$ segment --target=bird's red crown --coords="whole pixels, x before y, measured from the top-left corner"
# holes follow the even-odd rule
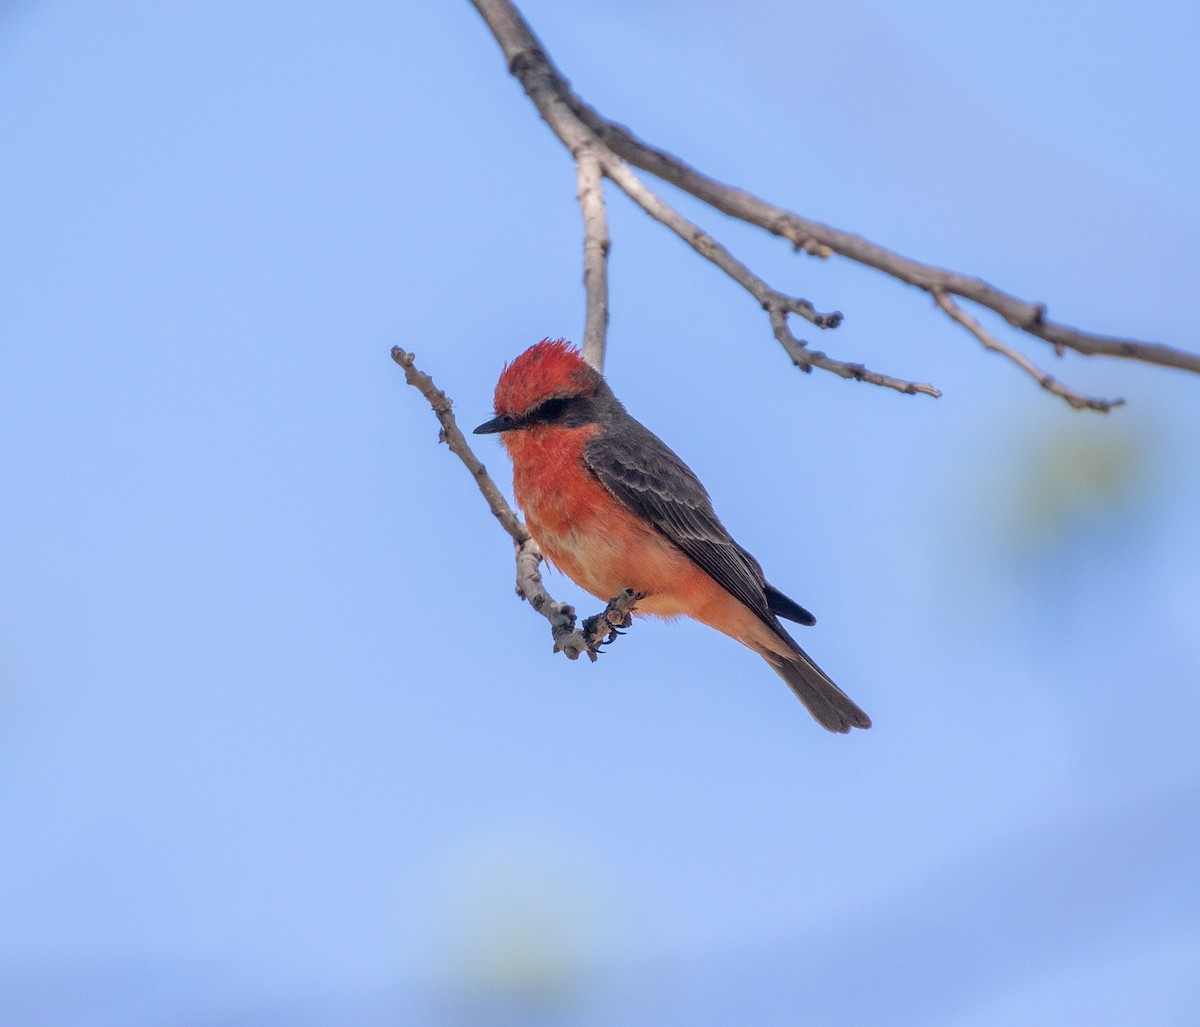
[[[520,416],[549,398],[584,395],[595,390],[598,373],[582,359],[578,349],[564,339],[544,339],[525,351],[504,368],[495,389],[494,408],[498,415]]]

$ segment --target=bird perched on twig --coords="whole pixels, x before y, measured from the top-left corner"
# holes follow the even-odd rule
[[[812,614],[767,582],[759,562],[733,539],[717,517],[702,483],[676,454],[625,410],[601,375],[564,340],[542,340],[505,367],[494,392],[494,418],[474,430],[477,434],[498,433],[514,464],[514,495],[544,556],[590,594],[607,601],[629,587],[641,595],[635,612],[666,617],[689,616],[730,636],[760,655],[784,679],[822,727],[839,733],[872,726],[869,718],[810,658],[779,622],[781,617],[806,626],[816,623]]]

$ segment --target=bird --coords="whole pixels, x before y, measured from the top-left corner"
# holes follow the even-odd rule
[[[625,410],[602,375],[567,340],[546,338],[525,350],[503,369],[494,391],[494,417],[474,429],[474,434],[498,434],[513,464],[513,492],[530,532],[547,559],[592,596],[608,601],[629,587],[640,596],[634,613],[669,618],[688,616],[732,638],[761,656],[781,677],[822,727],[840,733],[871,727],[871,719],[814,662],[782,625],[780,618],[805,626],[815,625],[815,616],[767,581],[760,563],[733,539],[716,514],[707,491],[687,464],[666,444]]]

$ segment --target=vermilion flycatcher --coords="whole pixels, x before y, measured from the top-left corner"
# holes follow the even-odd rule
[[[730,636],[762,656],[786,682],[822,726],[837,733],[872,726],[869,717],[821,671],[781,625],[780,617],[805,625],[815,624],[813,615],[768,583],[757,560],[734,541],[714,512],[707,492],[688,466],[656,436],[626,412],[600,374],[563,340],[542,340],[505,367],[494,392],[495,418],[476,428],[475,433],[499,433],[514,465],[514,492],[530,531],[547,558],[587,592],[608,601],[628,587],[643,595],[635,612],[666,617],[687,615]]]

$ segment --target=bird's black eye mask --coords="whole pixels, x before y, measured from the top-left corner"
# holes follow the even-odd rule
[[[552,423],[561,420],[573,401],[563,397],[555,397],[544,402],[525,415],[527,422],[531,424],[542,423]]]
[[[593,422],[595,418],[594,396],[551,397],[521,416],[500,415],[474,429],[474,434],[486,434],[525,429],[540,424],[553,424],[568,428],[580,427]]]

